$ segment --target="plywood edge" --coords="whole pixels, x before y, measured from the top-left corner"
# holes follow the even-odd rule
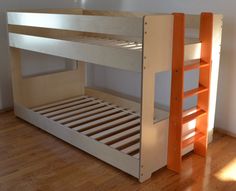
[[[60,8],[56,9],[8,9],[7,12],[21,12],[38,13],[44,13],[61,14],[76,14],[81,15],[83,13],[83,9],[81,8],[65,8],[61,9]]]

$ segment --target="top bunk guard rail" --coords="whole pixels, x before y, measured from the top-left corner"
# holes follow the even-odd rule
[[[32,27],[37,27],[54,29],[78,31],[82,32],[99,33],[112,35],[129,36],[139,37],[142,38],[143,28],[143,19],[135,17],[121,17],[101,16],[79,15],[53,14],[41,13],[28,13],[12,12],[8,12],[8,24],[13,25],[25,26]]]
[[[142,72],[144,60],[145,60],[154,73],[166,71],[170,71],[172,62],[171,58],[172,52],[173,15],[163,14],[145,14],[137,16],[131,15],[126,16],[121,14],[113,15],[102,15],[98,12],[97,15],[86,15],[86,11],[82,10],[78,15],[66,14],[39,13],[23,12],[8,12],[9,38],[9,43],[11,47],[67,58],[119,69],[137,72]],[[201,42],[195,40],[186,40],[185,45],[185,60],[200,59]],[[188,25],[191,25],[191,21],[196,20],[197,16],[189,16],[189,20]],[[144,57],[144,49],[147,50]],[[145,18],[149,22],[144,22]],[[56,43],[57,49],[54,48]]]

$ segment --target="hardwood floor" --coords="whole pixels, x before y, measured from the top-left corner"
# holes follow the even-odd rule
[[[236,139],[217,133],[216,132],[214,141],[209,148],[207,159],[202,158],[193,154],[184,157],[182,173],[178,175],[164,168],[153,174],[151,180],[141,184],[134,178],[108,165],[48,134],[38,129],[15,117],[12,112],[0,114],[0,191],[91,191],[114,191],[112,190],[129,191],[137,190],[144,191],[157,191],[161,190],[168,191],[176,190],[195,191],[236,191]]]

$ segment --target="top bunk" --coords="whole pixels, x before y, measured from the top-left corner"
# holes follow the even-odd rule
[[[171,70],[172,60],[173,24],[173,15],[169,14],[151,14],[139,13],[119,12],[97,11],[79,9],[73,10],[60,10],[36,11],[8,12],[9,43],[10,47],[17,48],[60,57],[106,66],[129,71],[141,72],[143,68],[143,60],[147,57],[152,62],[156,62],[152,65],[154,73]],[[186,64],[193,63],[198,64],[201,52],[201,44],[198,39],[200,22],[200,16],[186,15],[185,48],[185,58]]]

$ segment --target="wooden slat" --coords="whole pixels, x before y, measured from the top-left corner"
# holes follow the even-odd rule
[[[140,131],[140,126],[135,126],[137,127],[134,127],[125,131],[119,133],[106,138],[99,141],[105,144],[110,144],[108,143],[113,142],[117,140],[122,139],[122,138],[127,136],[128,135],[135,133],[138,134],[138,131]]]
[[[129,154],[139,149],[140,149],[140,142],[137,143],[126,148],[120,151],[123,152],[127,154]]]
[[[74,121],[73,122],[65,123],[66,126],[74,129],[77,130],[77,129],[73,127],[78,126],[81,124],[92,121],[98,119],[105,117],[109,115],[116,114],[118,112],[120,112],[120,109],[113,109],[111,108],[110,110],[99,113],[95,115],[93,115],[89,117],[81,119]]]
[[[199,61],[201,62],[192,63],[194,64],[189,64],[184,66],[184,70],[187,71],[196,69],[200,69],[206,67],[208,67],[211,66],[207,63],[203,61]]]
[[[113,92],[112,94],[110,93],[105,93],[104,91],[100,91],[95,89],[89,88],[85,88],[85,94],[89,96],[98,98],[104,100],[104,98],[107,102],[112,103],[115,105],[119,105],[122,108],[128,108],[132,111],[133,115],[140,116],[139,114],[140,112],[140,104],[134,101],[131,101],[127,99],[121,98],[118,93]],[[127,111],[129,111],[128,109]]]
[[[105,46],[110,46],[123,48],[133,50],[142,50],[142,45],[141,43],[129,41],[130,42],[119,40],[108,38],[94,37],[86,36],[82,36],[82,37],[70,38],[69,39],[65,38],[65,40],[71,40],[85,43],[94,44]]]
[[[98,108],[100,109],[95,109],[91,111],[84,113],[71,117],[67,118],[67,120],[63,122],[62,121],[61,124],[67,124],[74,121],[81,119],[86,119],[91,116],[93,116],[97,114],[109,111],[114,107],[110,107],[106,106],[107,107]],[[58,120],[59,124],[60,122]]]
[[[96,109],[102,107],[107,106],[107,103],[101,103],[94,105],[84,108],[69,112],[61,114],[62,115],[58,115],[50,118],[51,119],[59,122],[60,123],[66,122],[67,119],[68,121],[68,117],[69,117],[81,114],[82,113],[90,111],[94,109]]]
[[[103,130],[112,130],[109,128],[115,129],[111,127],[113,127],[120,124],[124,123],[130,120],[137,118],[138,117],[131,115],[127,115],[129,116],[126,116],[122,118],[115,120],[109,123],[104,124],[96,127],[97,128],[90,129],[86,131],[82,132],[84,134],[88,136],[94,135],[92,134],[98,135],[97,133],[101,132],[102,135],[102,131],[104,134]]]
[[[49,113],[54,112],[52,111],[56,111],[58,110],[67,108],[72,106],[79,105],[84,103],[89,102],[96,99],[92,98],[87,98],[85,99],[80,99],[77,101],[75,101],[67,103],[62,104],[52,107],[39,111],[38,113],[43,115]]]
[[[103,131],[92,136],[90,137],[96,139],[100,139],[105,136],[105,137],[111,134],[113,134],[117,132],[117,131],[119,132],[121,130],[125,129],[130,128],[130,126],[136,125],[140,123],[140,119],[137,119],[133,120],[129,122],[127,122],[124,124],[119,125],[105,131]],[[117,120],[113,122],[112,121],[112,125],[116,125],[114,124],[122,122],[127,119],[123,118],[118,120]],[[132,116],[128,116],[125,118],[130,119],[132,118]]]
[[[142,37],[143,30],[142,32],[143,27],[142,18],[130,17],[121,17],[99,16],[77,15],[56,14],[34,13],[24,13],[10,12],[7,14],[8,18],[8,24],[13,25],[36,27],[55,29],[68,30],[85,32],[100,33],[115,35]]]
[[[183,124],[185,124],[198,118],[204,115],[206,115],[206,112],[204,110],[200,109],[195,112],[191,114],[184,117],[183,118]]]
[[[87,96],[80,96],[82,97],[77,97],[65,100],[64,100],[57,102],[45,105],[38,107],[32,108],[33,111],[38,112],[41,110],[56,106],[63,104],[64,104],[75,101],[82,99],[87,98]]]
[[[77,111],[73,111],[76,112],[74,115],[70,115],[66,117],[62,118],[64,119],[57,120],[57,122],[63,124],[72,122],[72,121],[87,117],[91,116],[92,115],[96,114],[109,110],[114,107],[112,107],[104,104],[100,104],[96,105],[92,105],[94,106],[84,108]]]
[[[134,135],[122,140],[111,145],[110,146],[110,147],[115,148],[115,149],[123,146],[133,142],[136,141],[138,141],[140,138],[140,134],[135,134],[137,135]]]
[[[51,117],[62,114],[68,112],[76,110],[82,108],[97,104],[99,103],[97,100],[93,100],[95,101],[87,102],[79,105],[68,107],[70,108],[67,108],[56,111],[45,114],[43,116],[50,118]]]
[[[86,43],[77,42],[73,41],[61,40],[49,38],[33,36],[29,35],[25,35],[13,33],[9,33],[9,43],[10,47],[13,47],[41,53],[71,59],[75,60],[79,60],[90,63],[121,69],[132,71],[136,71],[141,72],[142,55],[141,51],[127,49],[119,47],[109,46],[104,45],[104,46]],[[54,47],[56,43],[57,48]]]
[[[205,137],[205,135],[201,133],[197,132],[195,134],[182,142],[182,148],[184,149],[192,144],[193,144],[201,139]]]
[[[95,126],[97,126],[107,122],[111,122],[110,121],[121,117],[126,115],[128,114],[124,112],[121,112],[117,113],[112,114],[114,115],[107,116],[97,120],[87,123],[83,125],[77,126],[72,128],[73,130],[80,131],[80,132],[94,127]]]
[[[207,91],[208,91],[208,89],[202,85],[200,84],[198,88],[191,90],[185,92],[184,94],[184,98],[186,98],[196,95],[203,93]]]

